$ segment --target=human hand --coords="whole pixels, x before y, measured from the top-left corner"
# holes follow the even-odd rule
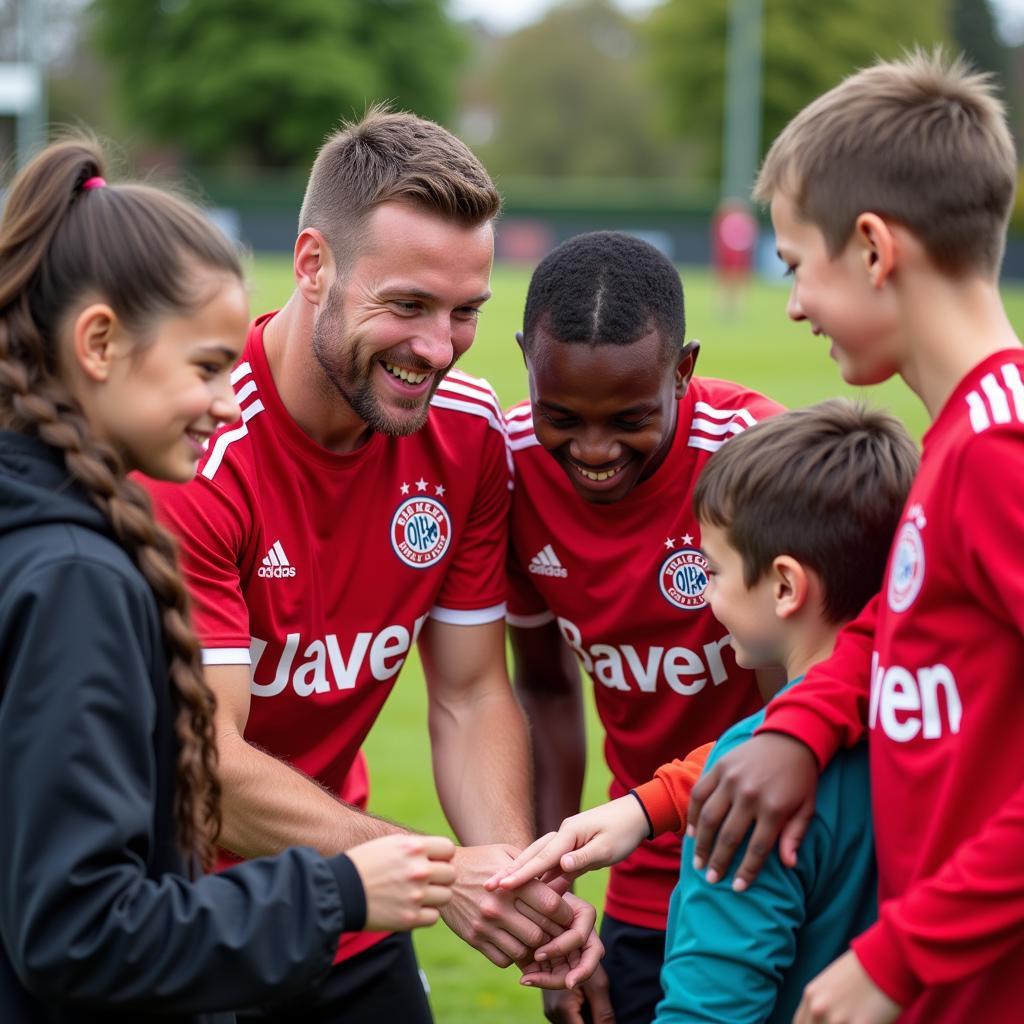
[[[754,880],[778,839],[782,863],[792,868],[796,863],[797,851],[813,815],[819,769],[813,753],[805,744],[783,733],[760,733],[722,757],[695,785],[690,798],[687,833],[695,839],[694,867],[700,872],[707,866],[706,880],[712,884],[724,876],[752,823],[755,827],[732,886],[737,891],[744,891]]]
[[[543,988],[572,988],[586,980],[597,971],[604,954],[604,948],[595,930],[597,910],[589,903],[567,890],[570,883],[564,875],[548,883],[555,892],[562,894],[573,913],[573,920],[561,933],[534,951],[531,964],[520,963],[523,972],[534,976],[531,983]]]
[[[488,877],[505,871],[517,852],[516,848],[501,844],[456,848],[454,862],[456,878],[452,899],[442,913],[443,919],[454,932],[500,967],[507,967],[513,962],[529,962],[534,950],[565,930],[577,936],[577,948],[582,941],[576,928],[577,914],[561,894],[548,885],[536,880],[528,883],[515,892],[488,892],[483,886]]]
[[[532,962],[520,964],[523,974],[521,984],[547,989],[561,989],[572,990],[585,983],[601,970],[600,964],[604,954],[604,946],[593,927],[597,913],[589,904],[569,892],[565,898],[573,908],[580,925],[580,930],[584,937],[582,946],[573,948],[563,954],[556,948],[562,936],[557,938],[535,953]],[[602,990],[600,978],[593,988],[598,993]],[[606,978],[603,987],[606,993],[607,985]]]
[[[515,858],[504,877],[498,872],[486,881],[485,886],[489,890],[517,888],[532,878],[540,877],[555,869],[574,875],[618,862],[630,854],[648,834],[649,825],[639,801],[630,794],[564,819],[557,832],[548,833],[538,839]]]
[[[452,898],[452,885],[455,879],[455,870],[451,862],[455,851],[455,844],[448,838],[410,834],[392,834],[357,845],[346,852],[355,867],[364,887],[367,909],[365,929],[369,931],[402,931],[433,924],[438,920],[439,909]]]
[[[545,1018],[552,1024],[584,1024],[583,1010],[585,1006],[589,1009],[589,1019],[595,1024],[615,1024],[615,1018],[610,999],[607,975],[600,966],[592,977],[570,990],[544,990],[543,995],[543,1005]]]
[[[864,970],[854,953],[849,951],[835,961],[807,985],[792,1024],[889,1024],[899,1016],[902,1008],[881,990]]]

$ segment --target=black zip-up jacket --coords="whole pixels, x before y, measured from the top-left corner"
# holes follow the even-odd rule
[[[281,1000],[316,983],[330,967],[341,930],[362,928],[366,901],[358,875],[348,857],[325,858],[310,849],[295,849],[193,880],[176,845],[173,805],[177,748],[173,708],[157,605],[142,575],[112,537],[103,516],[69,480],[60,454],[33,439],[0,431],[0,1018],[5,1022],[191,1021],[232,1020],[224,1011]]]

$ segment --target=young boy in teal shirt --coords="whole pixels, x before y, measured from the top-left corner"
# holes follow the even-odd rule
[[[693,499],[710,579],[706,594],[716,617],[728,628],[738,664],[746,668],[784,667],[777,688],[761,693],[766,701],[798,684],[809,665],[830,655],[836,634],[879,589],[892,539],[918,463],[917,450],[901,424],[891,416],[845,400],[836,399],[767,419],[735,437],[711,457],[698,482]],[[680,881],[671,899],[657,1024],[791,1022],[805,984],[846,948],[850,939],[876,918],[876,882],[866,750],[862,746],[838,756],[821,778],[816,813],[802,845],[796,869],[784,868],[775,854],[749,891],[735,892],[730,883],[711,885],[693,869],[692,839],[684,843]],[[555,867],[573,875],[622,860],[646,837],[681,828],[703,750],[661,768],[652,780],[625,796],[566,819],[558,830],[537,840],[491,883],[510,889]],[[763,710],[727,729],[712,751],[707,767],[751,736],[765,715]],[[544,965],[529,969],[523,982],[544,977]]]
[[[714,614],[729,629],[738,664],[751,669],[782,664],[790,683],[763,695],[766,701],[798,684],[809,666],[830,655],[837,632],[878,589],[893,536],[917,465],[917,452],[903,427],[892,416],[837,399],[768,420],[726,444],[709,462],[697,486],[694,501],[710,578],[707,594]],[[876,883],[866,745],[838,755],[821,777],[816,811],[801,846],[795,870],[784,866],[774,853],[750,890],[734,892],[730,878],[713,886],[693,868],[693,839],[684,842],[680,880],[671,900],[657,1024],[703,1021],[790,1022],[806,985],[876,917]],[[752,736],[766,714],[763,710],[727,729],[714,747],[706,767]]]

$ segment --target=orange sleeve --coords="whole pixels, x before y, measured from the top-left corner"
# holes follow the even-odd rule
[[[658,768],[653,779],[637,787],[634,792],[644,808],[650,820],[654,836],[670,831],[678,833],[682,832],[686,818],[691,791],[700,776],[714,744],[708,743],[690,752],[684,760],[677,759]]]

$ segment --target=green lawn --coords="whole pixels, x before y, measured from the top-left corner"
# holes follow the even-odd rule
[[[759,284],[750,289],[742,314],[727,320],[717,314],[711,279],[704,270],[683,268],[689,337],[703,340],[698,372],[737,380],[794,407],[836,395],[858,393],[842,384],[822,340],[813,337],[806,325],[790,323],[785,316],[785,287]],[[413,656],[404,669],[399,682],[367,744],[373,782],[372,810],[424,831],[444,833],[448,830],[434,794],[431,778],[423,680],[419,662]],[[512,1024],[541,1018],[538,995],[519,987],[513,971],[501,972],[441,926],[416,934],[417,951],[432,988],[431,998],[438,1024],[474,1024],[481,1019]],[[482,314],[477,340],[461,364],[468,371],[488,378],[506,406],[527,396],[524,367],[513,336],[519,326],[529,274],[525,268],[498,266],[492,280],[494,295]],[[262,257],[255,260],[250,273],[253,310],[260,313],[284,302],[291,290],[289,259]],[[868,401],[887,406],[902,417],[917,438],[927,423],[917,399],[897,380],[864,393]],[[591,706],[589,712],[589,761],[585,799],[588,806],[603,800],[608,778],[600,753],[600,737]],[[1024,288],[1007,290],[1009,313],[1019,332],[1024,324]],[[579,888],[583,896],[600,905],[604,873],[584,877]]]

